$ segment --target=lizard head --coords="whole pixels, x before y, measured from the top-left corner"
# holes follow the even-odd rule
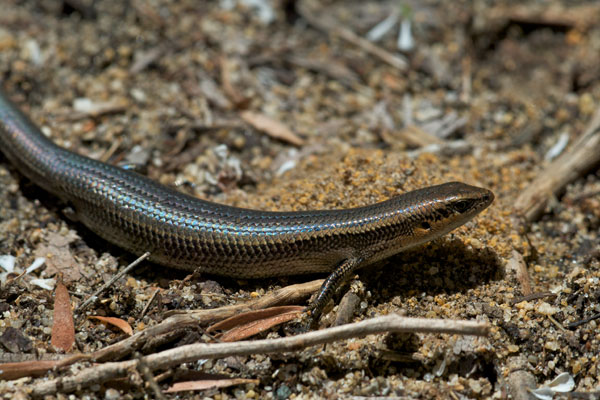
[[[494,201],[494,194],[490,190],[458,182],[450,182],[440,185],[432,186],[419,191],[419,202],[420,206],[412,215],[411,219],[413,223],[413,234],[420,239],[419,242],[427,241],[440,236],[464,224],[489,206]]]

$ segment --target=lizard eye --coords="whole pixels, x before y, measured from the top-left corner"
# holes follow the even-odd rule
[[[470,209],[473,203],[472,201],[466,200],[461,200],[454,202],[452,205],[453,209],[459,213],[463,213]]]

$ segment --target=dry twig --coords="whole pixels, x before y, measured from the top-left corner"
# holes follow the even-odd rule
[[[307,297],[319,288],[324,280],[321,279],[301,284],[291,285],[272,292],[258,299],[246,303],[206,310],[199,310],[175,311],[168,313],[169,317],[160,323],[123,340],[91,354],[94,360],[103,361],[121,358],[140,348],[150,339],[188,327],[208,324],[225,319],[242,312],[261,309],[273,306],[295,302]]]
[[[97,296],[109,287],[116,281],[131,270],[141,262],[150,256],[150,252],[146,252],[141,256],[130,264],[125,268],[120,271],[108,282],[103,285],[97,290],[77,308],[77,311],[81,311],[91,303],[97,299]]]
[[[120,359],[144,347],[153,341],[164,343],[170,339],[183,329],[200,325],[206,325],[232,316],[238,313],[253,310],[257,310],[277,305],[293,303],[307,297],[322,286],[323,279],[313,281],[289,286],[274,291],[258,299],[241,304],[206,310],[186,311],[176,311],[169,313],[170,317],[158,324],[148,328],[114,344],[87,355],[78,355],[58,360],[34,360],[23,362],[16,362],[2,363],[0,367],[0,378],[8,380],[20,378],[26,376],[34,376],[41,375],[49,370],[54,369],[58,370],[82,359],[97,361],[104,361]]]
[[[202,359],[214,359],[235,356],[296,351],[313,346],[351,338],[387,332],[418,332],[474,335],[483,336],[488,334],[490,324],[471,321],[459,321],[402,317],[392,314],[350,324],[283,338],[242,342],[209,344],[199,343],[183,346],[147,356],[142,358],[151,372]],[[130,369],[138,368],[139,360],[129,360],[120,362],[112,362],[80,370],[77,375],[44,381],[31,386],[31,395],[42,396],[59,392],[66,393],[128,375]]]
[[[393,54],[374,44],[368,40],[357,35],[350,30],[335,23],[329,19],[326,20],[319,15],[318,11],[316,11],[311,1],[304,0],[297,3],[297,11],[310,25],[330,35],[338,36],[344,40],[355,45],[371,55],[376,57],[393,67],[403,71],[407,69],[408,65],[404,59],[397,55]]]
[[[163,394],[151,370],[145,361],[144,357],[140,354],[136,353],[137,369],[145,381],[146,385],[151,389],[153,394],[154,394],[154,398],[161,400],[166,400],[166,398]]]
[[[141,313],[139,317],[139,318],[141,321],[150,308],[154,301],[157,297],[161,290],[160,288],[156,288]]]
[[[549,199],[558,194],[571,182],[583,175],[600,162],[600,114],[600,107],[595,114],[584,132],[568,151],[562,154],[543,171],[536,178],[517,199],[514,205],[514,211],[528,222],[534,221],[542,214]]]

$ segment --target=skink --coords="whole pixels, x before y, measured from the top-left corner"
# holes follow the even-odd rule
[[[357,269],[438,237],[463,224],[490,205],[495,196],[489,190],[457,182],[428,187],[403,194],[383,202],[351,209],[286,212],[270,212],[232,207],[203,200],[184,194],[136,173],[76,154],[53,143],[16,107],[0,89],[0,149],[21,173],[39,186],[70,204],[81,222],[96,234],[130,252],[139,255],[148,251],[152,261],[165,266],[238,278],[259,278],[314,273],[330,273],[310,307],[313,315],[318,315],[335,290]]]

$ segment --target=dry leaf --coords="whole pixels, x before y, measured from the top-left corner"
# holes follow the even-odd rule
[[[131,336],[133,333],[132,327],[127,322],[122,319],[114,317],[95,316],[91,316],[88,318],[98,320],[103,323],[108,324],[114,326],[118,328],[125,333]]]
[[[230,379],[204,380],[192,381],[178,382],[174,384],[166,390],[165,389],[164,393],[170,393],[182,391],[201,390],[211,389],[216,388],[222,388],[231,386],[235,385],[252,383],[259,384],[259,380],[257,379],[232,378]]]
[[[67,353],[72,349],[75,339],[74,324],[70,299],[67,289],[60,276],[56,286],[53,317],[53,323],[51,341],[53,347]]]
[[[305,308],[301,306],[276,306],[254,311],[250,311],[238,314],[212,325],[205,330],[208,333],[219,330],[229,330],[233,328],[247,324],[251,322],[268,318],[290,312],[302,311]]]
[[[252,322],[245,325],[234,328],[226,332],[219,338],[221,342],[231,342],[243,340],[281,324],[298,318],[302,312],[302,310],[298,311],[294,311],[282,314],[261,320]]]
[[[232,342],[242,340],[267,330],[275,326],[292,320],[298,317],[303,311],[305,307],[299,306],[282,306],[278,307],[273,307],[262,310],[254,311],[243,313],[227,319],[208,328],[207,332],[226,329],[229,330],[219,337],[220,341],[225,342]]]
[[[282,123],[272,119],[262,114],[249,111],[244,111],[239,114],[243,120],[258,130],[266,133],[272,137],[292,144],[298,146],[304,145],[304,140],[295,134],[292,130]]]

